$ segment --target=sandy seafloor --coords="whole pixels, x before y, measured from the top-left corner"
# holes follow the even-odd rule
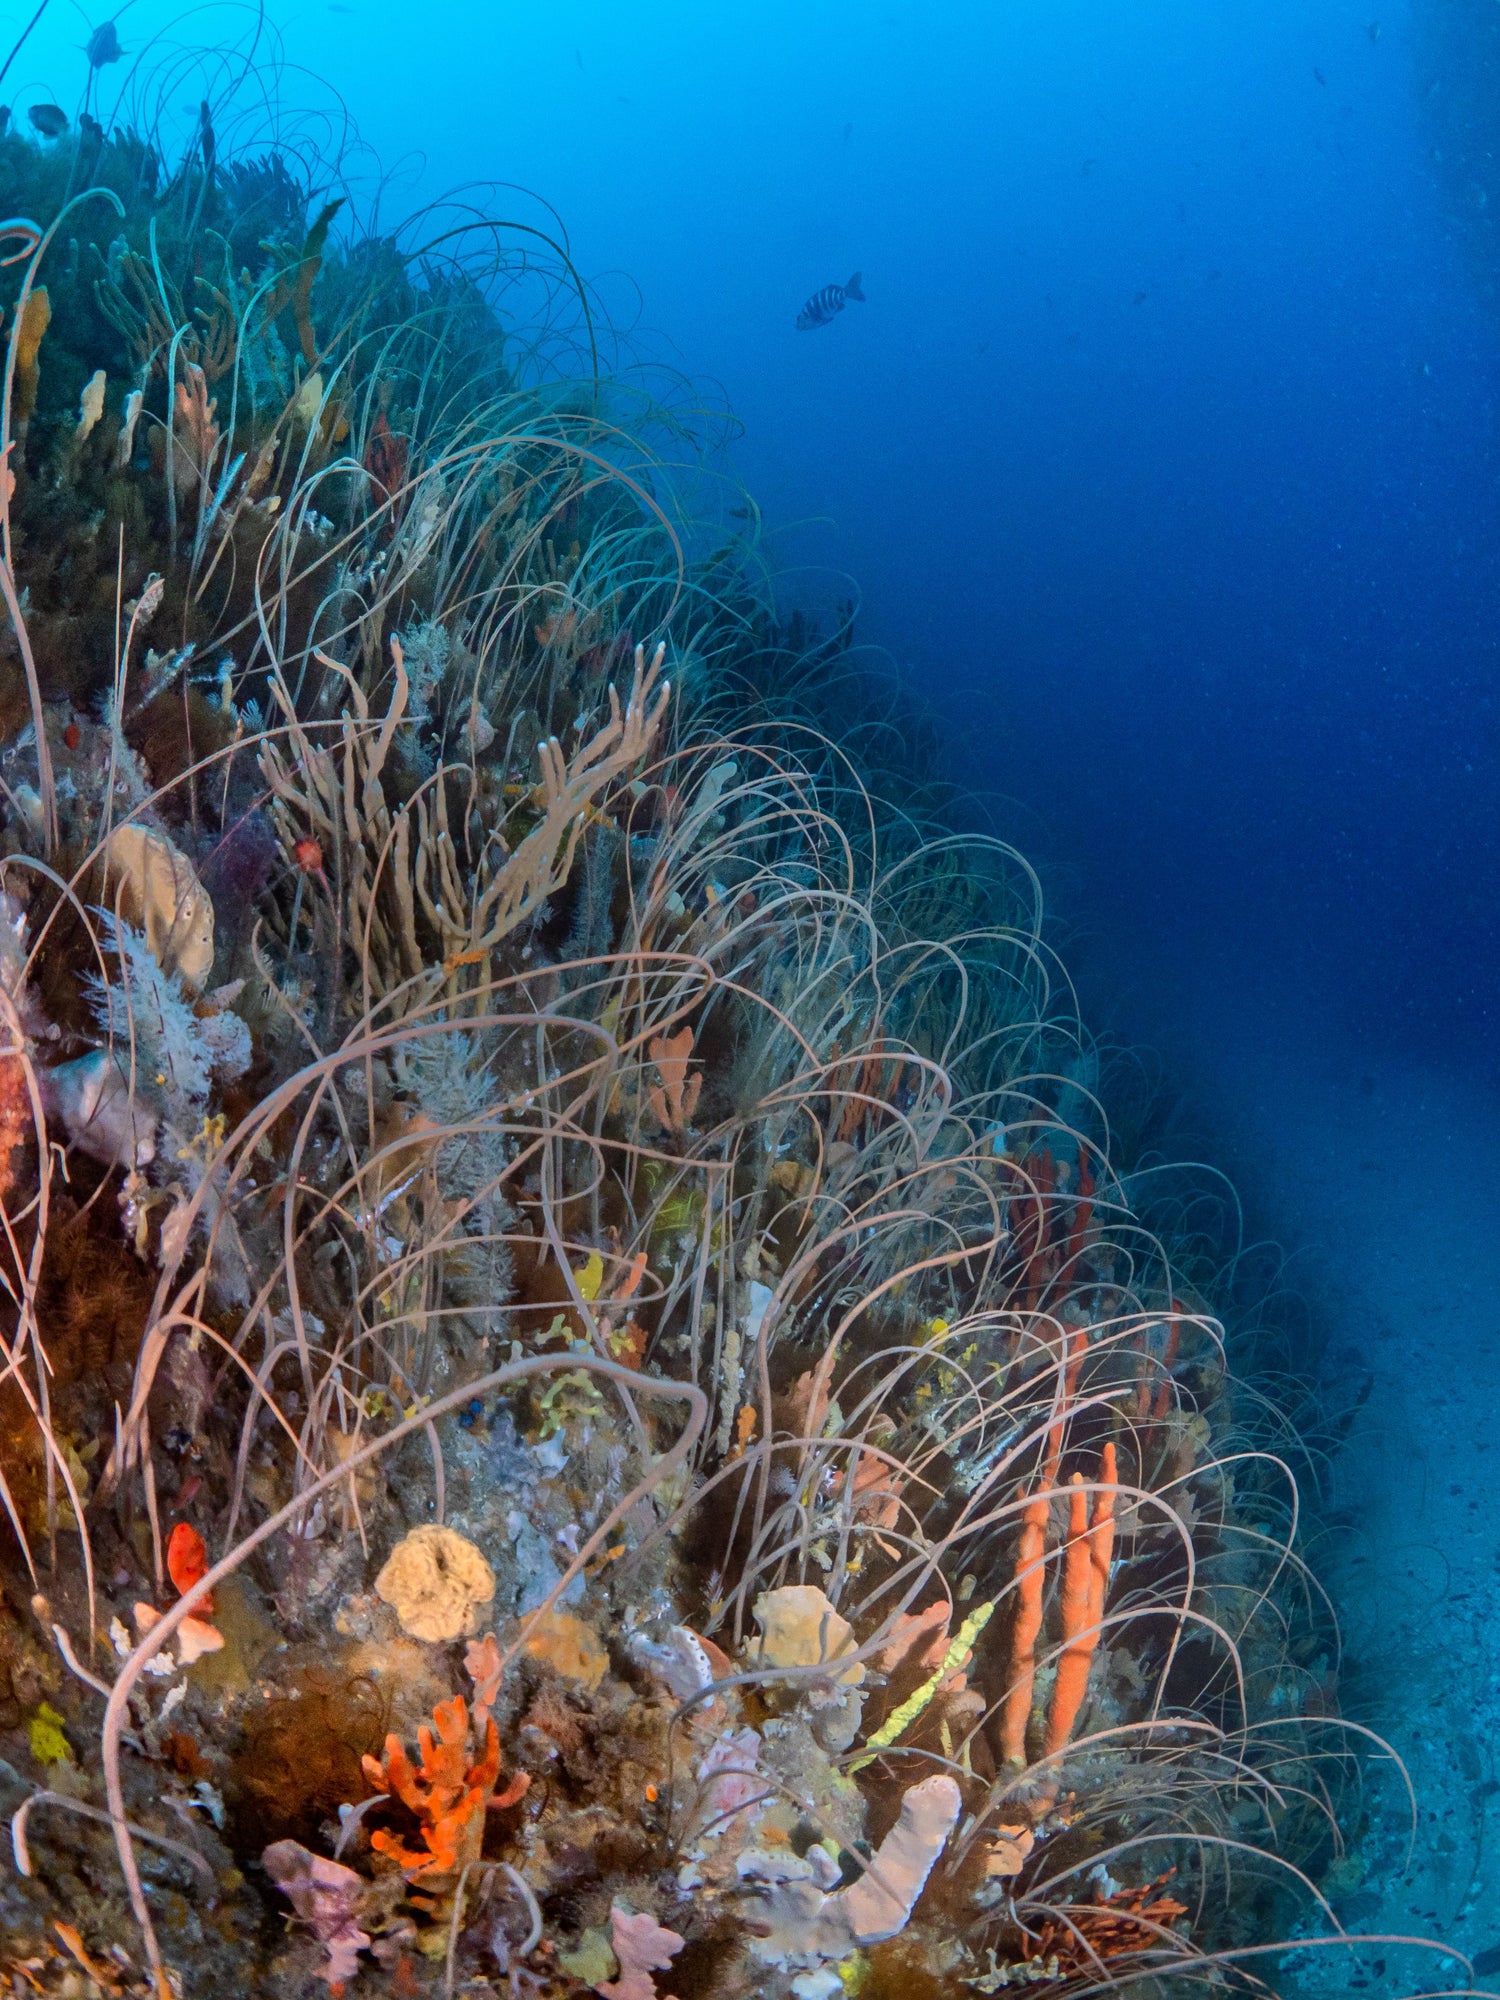
[[[1328,1405],[1353,1410],[1345,1439],[1326,1467],[1309,1554],[1336,1603],[1347,1650],[1341,1695],[1344,1714],[1384,1736],[1403,1760],[1417,1798],[1416,1826],[1390,1768],[1370,1770],[1366,1793],[1372,1828],[1332,1903],[1348,1930],[1433,1937],[1480,1961],[1473,1992],[1500,1993],[1500,1164],[1500,1095],[1493,1084],[1416,1048],[1410,1060],[1362,1058],[1347,1029],[1320,1023],[1301,996],[1250,981],[1226,1012],[1223,967],[1203,976],[1201,1002],[1178,984],[1171,1041],[1219,1143],[1214,1160],[1244,1182],[1255,1207],[1291,1252],[1287,1274],[1329,1336],[1319,1369]],[[1457,1960],[1392,1947],[1350,1954],[1318,1952],[1294,1978],[1283,1964],[1278,1983],[1308,1997],[1469,1992]]]

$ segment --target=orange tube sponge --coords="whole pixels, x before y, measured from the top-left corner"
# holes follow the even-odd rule
[[[1063,1383],[1056,1416],[1048,1428],[1043,1476],[1048,1485],[1055,1484],[1062,1450],[1064,1432],[1070,1408],[1075,1396],[1088,1341],[1087,1329],[1064,1329],[1063,1336]]]
[[[1065,1259],[1068,1266],[1075,1268],[1091,1240],[1094,1195],[1096,1191],[1096,1183],[1087,1149],[1080,1144],[1077,1195],[1066,1245]],[[1075,1270],[1073,1276],[1081,1275]]]
[[[1059,1660],[1045,1737],[1045,1754],[1053,1757],[1067,1745],[1085,1697],[1093,1654],[1098,1646],[1113,1547],[1116,1462],[1114,1443],[1104,1445],[1099,1477],[1105,1489],[1097,1493],[1090,1511],[1081,1476],[1075,1473],[1070,1503],[1069,1541],[1065,1559],[1062,1604],[1064,1647]]]
[[[31,1106],[25,1066],[19,1054],[7,1053],[0,1056],[0,1200],[9,1195],[14,1182],[12,1154],[32,1130]]]
[[[1049,1511],[1049,1496],[1044,1492],[1030,1501],[1024,1512],[1018,1545],[1015,1577],[1018,1601],[1012,1638],[1010,1684],[1002,1712],[1000,1738],[1003,1763],[1017,1767],[1025,1765],[1025,1734],[1031,1710],[1036,1660],[1036,1643],[1041,1630],[1043,1589],[1045,1577],[1045,1534]]]

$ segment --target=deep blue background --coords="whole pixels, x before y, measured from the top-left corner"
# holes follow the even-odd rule
[[[1102,1009],[1170,1043],[1185,1008],[1200,1032],[1258,992],[1288,1021],[1318,1018],[1363,1062],[1409,1049],[1457,1058],[1492,1082],[1497,939],[1495,366],[1500,335],[1457,240],[1408,8],[1355,0],[769,0],[759,5],[430,1],[281,6],[289,102],[338,87],[391,180],[386,214],[462,180],[513,180],[543,192],[565,216],[578,260],[653,351],[721,384],[746,428],[734,464],[762,504],[790,598],[830,608],[851,572],[865,593],[860,637],[883,646],[952,724],[954,766],[975,786],[1010,798],[1001,821],[1045,867]],[[70,0],[59,0],[7,84],[76,102],[83,22]],[[870,301],[816,334],[792,330],[802,299],[859,266]],[[119,32],[135,48],[170,11],[136,0]],[[246,17],[214,7],[200,30]]]

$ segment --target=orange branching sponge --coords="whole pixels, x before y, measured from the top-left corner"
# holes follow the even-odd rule
[[[675,1134],[685,1133],[693,1118],[702,1084],[702,1072],[689,1070],[689,1061],[694,1045],[694,1035],[691,1026],[684,1026],[676,1036],[656,1036],[648,1044],[648,1053],[660,1076],[660,1084],[649,1086],[647,1094],[652,1111],[662,1125]]]
[[[1065,1558],[1061,1604],[1064,1644],[1059,1660],[1045,1736],[1045,1754],[1051,1758],[1067,1745],[1085,1696],[1093,1654],[1098,1647],[1113,1547],[1116,1465],[1115,1446],[1109,1441],[1103,1449],[1099,1478],[1104,1489],[1096,1493],[1091,1510],[1081,1476],[1075,1473],[1070,1500],[1069,1540]]]
[[[529,1774],[518,1774],[498,1795],[495,1789],[500,1773],[499,1735],[492,1717],[485,1715],[485,1746],[478,1760],[470,1762],[468,1710],[460,1695],[435,1707],[433,1719],[437,1734],[425,1726],[419,1730],[420,1770],[413,1766],[396,1734],[387,1735],[383,1761],[364,1755],[364,1775],[375,1789],[398,1798],[418,1819],[426,1852],[407,1848],[399,1836],[382,1829],[371,1835],[374,1849],[397,1861],[411,1881],[448,1875],[465,1862],[477,1860],[482,1845],[485,1811],[515,1804],[530,1786]]]
[[[1050,1496],[1044,1491],[1029,1502],[1024,1512],[1018,1546],[1015,1577],[1018,1601],[1012,1637],[1009,1688],[1002,1711],[1000,1739],[1003,1763],[1016,1767],[1025,1766],[1025,1734],[1031,1711],[1036,1661],[1036,1645],[1042,1624],[1045,1571],[1045,1537],[1050,1508]]]

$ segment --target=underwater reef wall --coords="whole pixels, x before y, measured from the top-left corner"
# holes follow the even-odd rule
[[[743,521],[688,514],[667,495],[708,489],[689,421],[610,376],[598,308],[557,242],[536,317],[539,242],[472,213],[369,238],[287,152],[216,142],[209,107],[181,160],[122,125],[0,137],[5,356],[0,532],[0,1082],[4,1121],[0,1417],[0,1800],[13,1836],[0,1876],[0,1967],[17,1992],[667,1995],[1258,1990],[1301,1875],[1334,1852],[1348,1746],[1334,1715],[1335,1642],[1295,1552],[1296,1489],[1263,1402],[1235,1382],[1213,1306],[1207,1196],[1140,1209],[1112,1156],[1098,1074],[1020,857],[944,825],[901,749],[904,711],[851,644],[777,617]]]

